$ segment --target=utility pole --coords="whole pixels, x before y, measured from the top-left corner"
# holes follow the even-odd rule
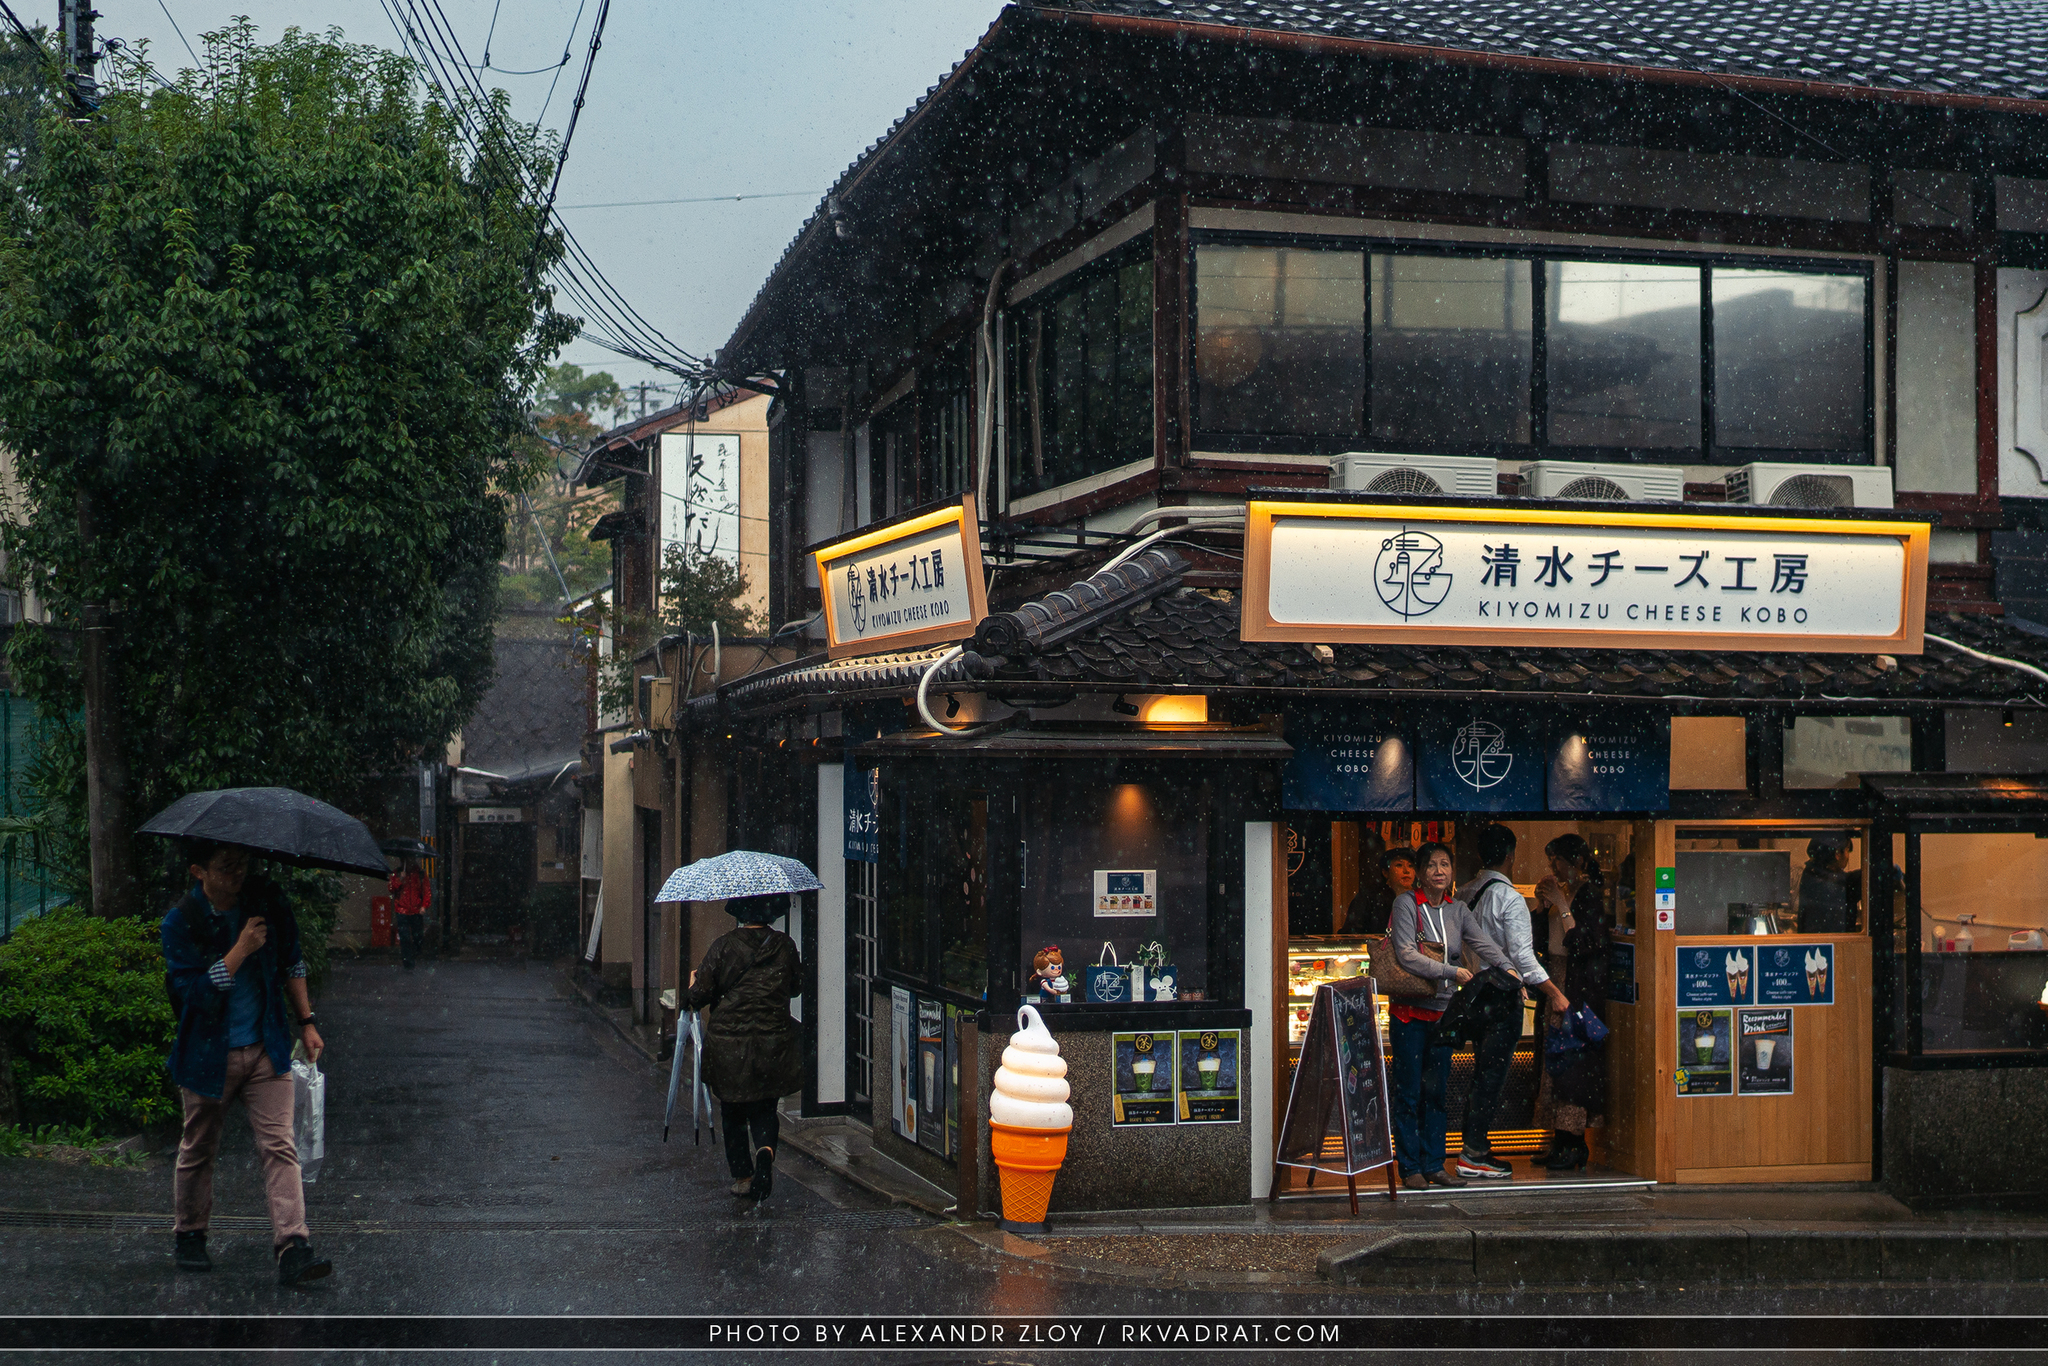
[[[116,672],[117,660],[116,623],[104,602],[94,601],[82,605],[79,659],[85,718],[92,910],[101,917],[131,915],[139,909],[133,851],[133,818],[129,806],[129,778],[122,740]],[[99,15],[86,0],[59,0],[59,33],[63,66],[77,104],[88,110],[98,105],[93,24]],[[86,561],[90,565],[96,530],[91,480],[96,470],[89,466],[78,499],[77,518]]]
[[[63,66],[75,97],[81,106],[88,109],[97,107],[99,100],[95,75],[94,22],[101,14],[91,8],[88,0],[59,0],[59,33]]]

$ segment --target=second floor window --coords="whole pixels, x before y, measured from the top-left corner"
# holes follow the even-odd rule
[[[1196,247],[1194,380],[1197,440],[1216,449],[1337,451],[1355,449],[1730,464],[1765,458],[1864,464],[1872,461],[1872,286],[1861,263],[1524,255],[1410,247],[1371,250],[1340,244],[1204,240]]]

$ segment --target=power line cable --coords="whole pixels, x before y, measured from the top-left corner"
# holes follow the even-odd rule
[[[547,111],[551,105],[561,70],[565,69],[569,61],[575,33],[585,7],[586,0],[579,0],[578,10],[572,20],[570,31],[566,39],[563,56],[556,69],[555,78],[551,83],[539,114],[535,122],[536,129],[544,122]]]
[[[490,47],[493,38],[502,0],[494,0],[493,10],[483,49],[484,65],[487,69],[490,65]]]
[[[203,67],[203,63],[199,59],[175,18],[169,9],[166,0],[159,0],[160,7],[187,51],[196,68]]]
[[[737,202],[748,200],[798,197],[807,198],[823,198],[816,192],[791,192],[758,193],[685,198],[562,205],[555,206],[560,210],[577,210],[710,203]]]

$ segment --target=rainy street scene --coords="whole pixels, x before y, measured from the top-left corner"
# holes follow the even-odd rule
[[[0,1],[0,1366],[58,1361],[1099,1363],[1327,1361],[2032,1360],[2048,1343],[2048,51],[2048,0],[774,0],[100,0]]]

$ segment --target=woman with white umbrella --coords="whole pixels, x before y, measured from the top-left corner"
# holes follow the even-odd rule
[[[719,1099],[734,1195],[759,1201],[770,1194],[775,1149],[779,1136],[778,1099],[800,1088],[802,1081],[801,1032],[786,1003],[802,992],[802,966],[795,942],[770,923],[784,914],[780,897],[821,887],[811,871],[795,860],[745,851],[733,851],[677,870],[656,900],[666,901],[725,900],[739,927],[715,940],[690,978],[685,1009],[712,1008],[702,1052],[703,1081]]]

